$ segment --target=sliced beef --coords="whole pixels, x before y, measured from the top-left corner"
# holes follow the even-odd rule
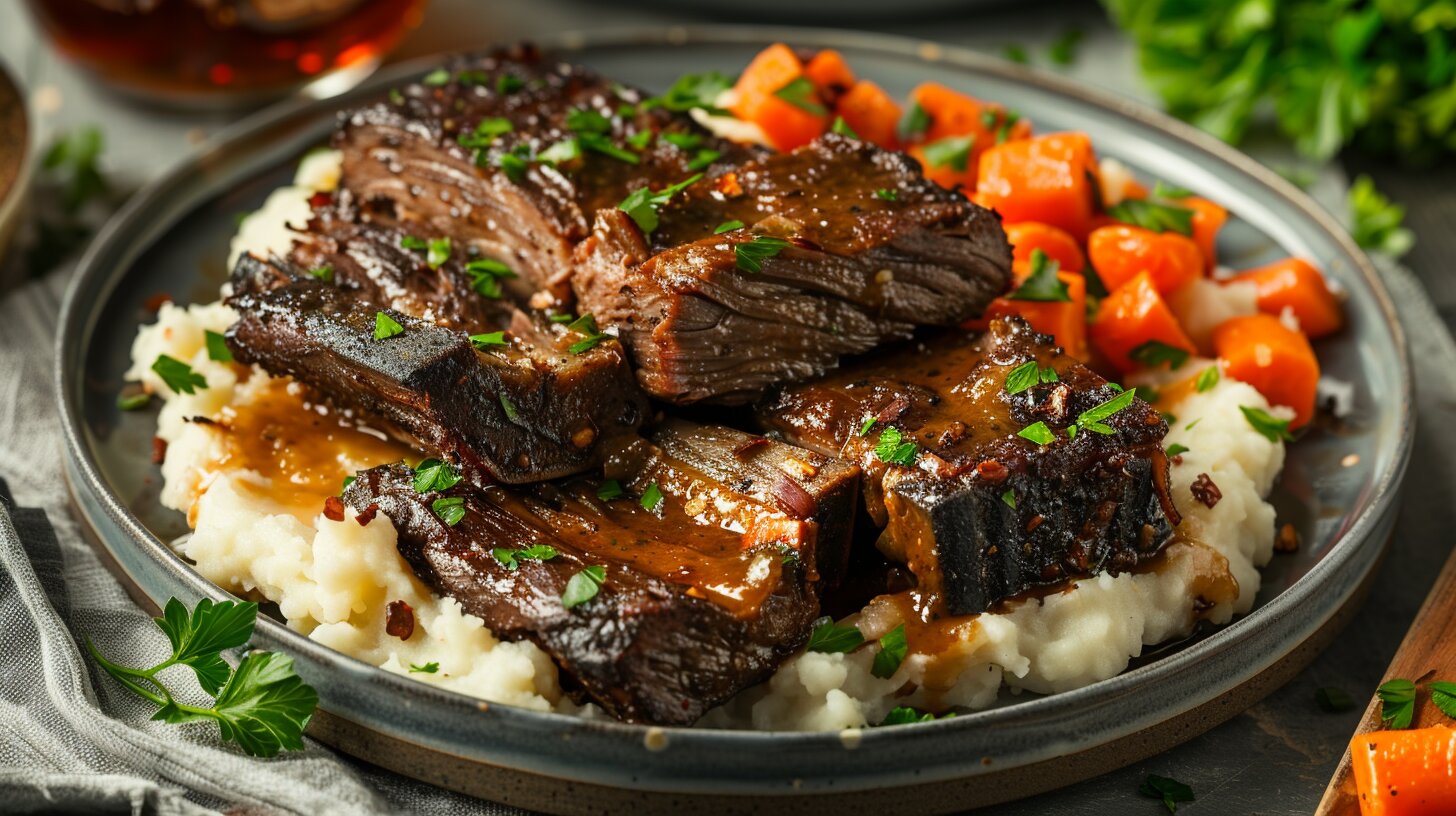
[[[376,504],[396,525],[401,552],[422,579],[481,619],[499,638],[532,640],[548,652],[579,691],[620,720],[676,725],[688,724],[738,692],[766,678],[781,661],[802,647],[818,614],[819,573],[844,552],[848,528],[817,522],[850,514],[858,470],[834,460],[733,431],[674,424],[657,436],[662,446],[641,440],[614,462],[632,478],[610,482],[579,477],[559,484],[477,488],[462,483],[443,493],[416,493],[408,469],[399,465],[364,471],[344,494],[353,507]],[[768,499],[781,489],[774,478],[790,460],[810,464],[813,473],[787,477],[807,499],[786,509]],[[562,597],[573,577],[594,566],[604,569],[596,597],[569,609]],[[460,499],[465,513],[452,527],[433,509],[437,501]]]
[[[605,442],[635,429],[646,415],[646,400],[631,379],[620,345],[610,337],[598,337],[591,348],[581,349],[587,333],[525,323],[530,336],[505,335],[509,342],[477,350],[466,332],[440,326],[390,307],[361,299],[356,291],[319,280],[284,262],[268,263],[245,255],[235,268],[230,303],[240,314],[226,337],[237,360],[260,365],[272,374],[293,376],[343,406],[360,410],[426,448],[439,450],[476,483],[533,481],[577,473],[594,465]],[[377,337],[379,314],[398,323],[404,330],[395,336]]]
[[[912,158],[832,133],[798,150],[715,170],[658,209],[661,223],[648,239],[624,211],[598,211],[593,236],[578,248],[578,267],[572,280],[582,309],[620,330],[644,387],[655,396],[675,403],[751,401],[775,384],[819,375],[835,367],[841,356],[867,351],[888,340],[908,338],[916,326],[954,325],[977,314],[1009,283],[1010,250],[996,215],[925,179]],[[752,254],[775,237],[788,243],[765,256]],[[721,224],[740,225],[715,235]]]
[[[520,276],[518,294],[540,289],[560,299],[569,298],[572,248],[589,234],[595,211],[616,206],[634,189],[670,185],[716,162],[736,161],[759,152],[714,138],[685,115],[639,104],[645,96],[578,66],[558,62],[527,46],[507,51],[456,57],[425,82],[402,88],[389,101],[351,113],[341,123],[333,142],[343,153],[342,183],[344,199],[365,219],[426,237],[448,236],[486,256],[506,261]],[[642,147],[630,141],[648,130],[655,135]]]
[[[1066,431],[1083,413],[1118,396],[1119,391],[1016,318],[992,321],[990,331],[976,338],[957,333],[873,356],[824,378],[784,389],[761,403],[759,414],[764,424],[790,442],[858,462],[865,471],[864,494],[871,517],[886,527],[878,542],[882,552],[912,570],[922,602],[932,614],[978,614],[1010,596],[1092,574],[1127,570],[1157,553],[1179,519],[1168,492],[1168,464],[1161,441],[1168,427],[1159,414],[1139,398],[1102,421],[1101,434],[1086,421],[1074,436]],[[1029,361],[1048,371],[1034,386],[1012,395],[1005,384],[1010,372]],[[1055,432],[1055,439],[1044,446],[1017,433],[1039,421]],[[916,448],[893,450],[896,433]],[[914,458],[909,467],[885,459]]]

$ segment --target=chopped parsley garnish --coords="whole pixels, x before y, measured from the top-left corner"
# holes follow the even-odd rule
[[[642,508],[652,512],[656,512],[664,502],[664,497],[659,487],[656,482],[651,482],[644,491],[640,499],[639,503]]]
[[[1168,363],[1170,369],[1176,370],[1186,363],[1190,356],[1188,351],[1157,340],[1149,340],[1137,346],[1129,353],[1129,357],[1134,361],[1151,368],[1156,367],[1164,363]]]
[[[154,361],[151,368],[173,392],[180,394],[194,394],[199,389],[206,389],[208,385],[204,377],[193,370],[190,365],[168,355],[162,354]]]
[[[630,194],[618,205],[618,209],[628,214],[643,232],[645,236],[650,236],[659,224],[658,209],[668,203],[673,196],[702,178],[702,174],[696,174],[683,181],[654,192],[646,187],[640,188]]]
[[[733,85],[732,79],[718,72],[707,72],[700,74],[687,74],[679,77],[663,95],[650,98],[640,103],[642,108],[660,107],[677,112],[685,112],[695,109],[702,109],[713,115],[726,115],[727,111],[716,106],[716,99]]]
[[[514,151],[500,154],[495,158],[495,163],[512,183],[519,183],[523,181],[529,168],[528,154],[524,155],[520,152]],[[477,164],[481,163],[477,159]]]
[[[1195,381],[1195,388],[1198,393],[1204,393],[1210,390],[1218,384],[1220,380],[1220,374],[1218,365],[1212,365],[1200,372]]]
[[[1142,199],[1126,199],[1107,210],[1108,215],[1122,222],[1158,232],[1172,231],[1188,236],[1192,236],[1192,222],[1194,211],[1188,208],[1160,202]]]
[[[594,318],[591,314],[583,314],[567,325],[566,330],[587,335],[584,339],[578,341],[569,346],[568,351],[573,354],[581,354],[595,347],[610,336],[599,331]]]
[[[1289,431],[1290,420],[1279,420],[1260,408],[1247,406],[1239,406],[1249,425],[1255,430],[1271,442],[1294,441],[1294,435]]]
[[[415,468],[412,483],[413,489],[419,493],[423,493],[446,490],[458,484],[462,478],[455,468],[449,463],[436,458],[426,458]]]
[[[606,501],[611,501],[622,497],[625,493],[619,481],[614,479],[607,479],[602,482],[596,493],[599,500]]]
[[[839,135],[858,140],[860,137],[844,119],[842,116],[836,116],[830,128],[831,132],[835,133]]]
[[[1046,445],[1051,443],[1055,438],[1055,433],[1048,427],[1044,421],[1038,421],[1023,428],[1017,432],[1018,436],[1029,440],[1039,445]]]
[[[433,674],[438,672],[439,668],[438,662],[430,662],[423,665],[410,664],[409,669],[409,673],[422,673]]]
[[[1007,393],[1013,395],[1026,391],[1040,383],[1048,384],[1058,382],[1057,372],[1052,367],[1040,367],[1035,360],[1030,360],[1013,368],[1008,374],[1004,382]]]
[[[998,145],[1006,142],[1009,138],[1015,125],[1020,121],[1020,114],[1014,110],[1006,110],[999,125],[996,129],[996,142]]]
[[[1415,237],[1411,230],[1402,226],[1406,207],[1392,202],[1388,197],[1378,191],[1368,175],[1360,175],[1351,186],[1347,198],[1352,223],[1351,235],[1359,246],[1394,257],[1399,257],[1407,253],[1415,243]]]
[[[636,150],[640,151],[645,149],[651,142],[654,136],[654,131],[648,129],[644,129],[636,132],[626,138],[627,144]]]
[[[932,168],[949,167],[957,172],[965,172],[968,167],[970,152],[975,140],[973,135],[946,137],[925,145],[923,149],[926,160]]]
[[[881,200],[893,202],[898,200],[898,190],[881,188],[874,191],[875,197]]]
[[[456,82],[466,86],[482,86],[488,83],[490,77],[488,73],[484,71],[471,69],[458,72],[454,77]]]
[[[428,248],[428,242],[421,238],[411,235],[406,235],[401,237],[399,244],[401,248],[409,250],[420,250]]]
[[[308,270],[309,276],[325,283],[332,283],[335,269],[330,265],[325,265]]]
[[[701,170],[706,168],[723,155],[720,151],[709,149],[704,149],[698,151],[692,161],[687,165],[687,169],[692,170]]]
[[[1105,420],[1128,407],[1136,397],[1137,389],[1125,389],[1112,398],[1081,413],[1076,420],[1076,426],[1080,429],[1102,434],[1110,434],[1115,433],[1115,429],[1105,424]]]
[[[1078,27],[1072,27],[1063,32],[1053,43],[1049,48],[1048,55],[1052,62],[1058,65],[1065,66],[1071,65],[1075,60],[1077,50],[1085,36],[1085,31]]]
[[[1193,196],[1193,192],[1189,189],[1178,187],[1168,184],[1164,181],[1158,180],[1155,184],[1152,194],[1152,198],[1157,199],[1184,199]]]
[[[500,136],[513,131],[513,125],[510,120],[500,117],[488,117],[479,121],[473,130],[461,132],[457,137],[457,142],[462,146],[469,148],[480,149],[488,147]]]
[[[422,84],[429,86],[442,86],[448,83],[450,79],[450,73],[442,67],[434,70],[424,76],[421,80]]]
[[[350,475],[344,477],[341,484],[340,495],[344,492],[357,480],[356,476]]]
[[[819,100],[815,86],[807,77],[799,76],[773,92],[774,96],[814,116],[826,116],[829,112]]]
[[[900,430],[893,426],[887,426],[880,434],[875,447],[875,455],[884,462],[908,467],[914,464],[918,455],[918,445],[912,440],[905,440]]]
[[[500,347],[508,345],[506,340],[504,331],[493,332],[473,335],[469,336],[469,340],[476,349],[483,351],[493,347]]]
[[[578,135],[578,142],[582,148],[631,164],[640,164],[640,158],[637,154],[615,144],[604,134],[588,132]]]
[[[917,101],[912,101],[897,125],[897,134],[901,141],[906,142],[913,141],[924,135],[929,128],[931,123],[930,116]]]
[[[858,436],[866,436],[873,428],[877,422],[877,417],[871,415],[864,418],[858,430]]]
[[[209,359],[216,362],[225,363],[231,363],[234,359],[223,334],[209,330],[205,330],[205,343]]]
[[[442,497],[434,500],[431,504],[431,510],[448,526],[454,526],[464,518],[466,511],[463,497]]]
[[[1029,62],[1029,56],[1024,46],[1017,44],[1008,44],[1002,50],[1002,54],[1005,59],[1011,62],[1024,65]]]
[[[1049,258],[1043,250],[1037,248],[1031,252],[1030,263],[1030,273],[1017,289],[1006,296],[1010,299],[1015,300],[1049,302],[1070,302],[1069,285],[1058,278],[1059,262]]]
[[[714,234],[716,235],[744,228],[745,225],[743,221],[735,219],[721,223],[714,230]]]
[[[568,312],[564,312],[562,313],[555,313],[547,316],[548,321],[552,323],[572,323],[575,319],[574,315]]]
[[[140,410],[148,406],[151,400],[151,395],[143,391],[138,391],[131,393],[123,393],[118,396],[117,401],[117,408],[123,411],[133,411]]]
[[[578,133],[608,133],[611,129],[611,121],[606,116],[595,110],[587,108],[575,108],[567,112],[566,127],[571,130]]]
[[[507,569],[513,571],[518,569],[520,560],[548,561],[555,558],[560,554],[553,546],[542,544],[538,544],[523,548],[516,549],[506,548],[493,548],[491,552],[494,558]]]
[[[661,140],[677,147],[685,151],[689,151],[699,147],[702,141],[702,136],[696,134],[675,132],[666,132],[661,135]]]
[[[1177,456],[1190,450],[1188,447],[1179,443],[1174,443],[1167,446],[1166,451],[1167,456],[1172,457]]]
[[[1432,703],[1449,718],[1456,719],[1456,683],[1444,681],[1432,681],[1428,685]]]
[[[581,155],[580,142],[573,137],[560,141],[538,154],[537,159],[542,162],[554,165],[565,164],[579,159]]]
[[[1003,503],[1013,510],[1017,509],[1017,503],[1014,489],[1008,489],[1000,497]]]
[[[380,340],[396,336],[404,332],[404,327],[394,319],[383,311],[376,312],[375,321],[374,340]]]
[[[1184,802],[1192,802],[1195,798],[1191,787],[1170,778],[1149,774],[1139,788],[1139,793],[1150,798],[1159,799],[1170,812],[1176,813],[1178,804]]]
[[[448,236],[437,239],[429,240],[426,259],[427,266],[432,269],[437,269],[449,260],[451,253],[451,240]]]
[[[1316,691],[1315,700],[1320,709],[1329,713],[1337,713],[1353,709],[1356,704],[1349,694],[1340,688],[1332,687],[1322,687]]]
[[[898,706],[890,711],[881,722],[880,726],[900,725],[934,721],[938,718],[932,713],[920,711],[912,707],[904,706]],[[938,719],[954,718],[955,714],[951,711]]]
[[[167,636],[173,650],[169,658],[146,670],[121,666],[106,659],[88,638],[85,646],[100,666],[126,688],[159,707],[152,719],[178,724],[210,720],[217,722],[223,740],[236,742],[243,753],[268,758],[283,750],[303,750],[302,734],[318,704],[318,694],[295,674],[292,658],[284,654],[252,650],[243,656],[235,670],[220,656],[223,651],[244,647],[251,639],[256,622],[258,604],[202,599],[190,613],[179,599],[171,598],[156,623]],[[177,664],[191,667],[202,690],[214,698],[209,707],[195,706],[178,701],[159,677],[161,671]]]
[[[508,420],[515,422],[519,417],[519,413],[517,408],[505,394],[500,394],[498,398],[500,404]]]
[[[1414,715],[1415,687],[1414,683],[1407,679],[1392,679],[1378,686],[1377,695],[1381,702],[1381,719],[1388,728],[1399,730],[1409,728]]]
[[[860,646],[865,640],[859,629],[853,624],[836,625],[832,618],[826,616],[816,620],[806,650],[811,652],[832,653],[846,653]]]
[[[496,84],[496,90],[498,94],[505,95],[513,93],[524,87],[524,82],[520,79],[508,73],[504,73],[498,78]]]
[[[400,105],[404,104],[405,99],[402,93],[396,88],[391,88],[388,92],[388,98],[390,102],[395,105]]]
[[[586,603],[596,597],[606,579],[606,567],[601,565],[592,565],[584,568],[570,578],[561,596],[561,602],[564,608],[571,609]]]
[[[497,299],[502,297],[501,279],[516,278],[517,274],[501,261],[487,258],[479,258],[468,261],[464,270],[471,279],[472,290],[486,298]]]
[[[878,639],[880,650],[875,654],[872,666],[872,675],[886,680],[894,675],[902,663],[908,651],[905,627],[903,623]]]
[[[782,250],[790,246],[790,242],[782,238],[765,235],[755,235],[750,241],[739,243],[734,246],[735,256],[735,265],[741,270],[752,273],[759,273],[762,268],[762,261],[778,255]]]

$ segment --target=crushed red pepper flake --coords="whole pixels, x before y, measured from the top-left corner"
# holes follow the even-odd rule
[[[386,616],[385,629],[386,633],[402,640],[407,640],[412,636],[415,626],[415,619],[412,607],[406,602],[402,600],[390,601],[386,606]]]
[[[371,503],[355,517],[356,522],[361,526],[366,526],[373,521],[377,514],[379,507],[377,503]]]
[[[153,464],[160,465],[164,463],[168,445],[167,441],[158,436],[154,436],[151,441],[151,460]]]
[[[1207,473],[1200,473],[1189,487],[1194,498],[1210,509],[1216,506],[1222,497],[1221,491]]]
[[[340,522],[344,521],[344,511],[345,507],[342,499],[336,496],[330,496],[325,499],[323,511],[324,516],[330,520]]]

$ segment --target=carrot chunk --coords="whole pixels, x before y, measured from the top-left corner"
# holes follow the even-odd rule
[[[1093,344],[1114,365],[1124,371],[1131,371],[1140,365],[1131,356],[1134,350],[1152,340],[1196,354],[1196,349],[1159,293],[1149,272],[1142,272],[1111,291],[1100,305],[1093,324],[1089,330]]]
[[[812,83],[805,77],[803,65],[795,53],[786,45],[779,43],[770,46],[758,54],[742,73],[734,89],[736,98],[730,110],[739,118],[758,125],[777,150],[789,150],[806,144],[823,133],[830,123],[828,112]],[[798,104],[779,95],[798,80],[805,80],[804,94],[789,94],[799,100]]]
[[[1011,140],[987,149],[980,159],[976,189],[982,199],[1001,214],[1006,224],[1035,220],[1063,229],[1079,240],[1086,240],[1094,213],[1094,188],[1097,184],[1097,164],[1090,140],[1085,133],[1054,133],[1028,139]]]
[[[1187,197],[1175,203],[1193,211],[1192,226],[1192,239],[1197,245],[1203,257],[1205,273],[1211,273],[1216,265],[1216,239],[1218,233],[1228,219],[1228,211],[1221,206],[1207,199],[1196,197]]]
[[[886,92],[873,82],[862,80],[857,82],[839,99],[836,112],[861,139],[888,149],[898,149],[897,127],[901,117],[901,108]]]
[[[1000,141],[1028,138],[1031,131],[1030,123],[1010,114],[1000,105],[985,102],[936,83],[922,83],[911,92],[911,99],[929,116],[930,126],[920,139],[925,147],[913,146],[908,150],[921,164],[927,176],[948,189],[958,185],[968,190],[975,190],[980,156]],[[942,158],[948,154],[958,157],[954,164]],[[964,149],[945,150],[950,145],[964,145]]]
[[[1349,750],[1362,814],[1366,816],[1447,816],[1456,812],[1456,763],[1451,758],[1456,755],[1456,730],[1444,725],[1424,729],[1384,731],[1356,735],[1350,742]]]
[[[829,100],[837,99],[855,84],[855,76],[840,53],[832,48],[819,51],[806,65],[804,72],[819,92],[822,98]]]
[[[1195,241],[1175,232],[1156,232],[1140,227],[1119,224],[1097,228],[1088,237],[1088,259],[1109,290],[1115,289],[1141,272],[1149,272],[1159,293],[1169,293],[1199,277],[1203,269],[1203,259]]]
[[[1286,308],[1290,309],[1298,321],[1302,331],[1310,338],[1319,338],[1339,330],[1343,324],[1342,305],[1329,288],[1319,270],[1306,260],[1292,257],[1234,275],[1225,282],[1252,282],[1258,287],[1257,306],[1261,312],[1279,316]]]
[[[1040,249],[1052,260],[1057,261],[1062,272],[1081,273],[1085,264],[1083,254],[1075,239],[1059,228],[1037,222],[1023,222],[1006,226],[1005,231],[1013,250],[1013,264],[1028,264],[1033,251]]]
[[[1317,359],[1307,339],[1302,333],[1290,329],[1274,316],[1259,314],[1230,319],[1219,325],[1213,332],[1213,349],[1223,364],[1223,374],[1254,386],[1271,404],[1291,407],[1296,413],[1290,429],[1301,427],[1313,417],[1320,370]]]
[[[993,300],[984,313],[986,319],[1014,314],[1022,316],[1038,332],[1052,336],[1066,353],[1077,359],[1086,359],[1086,280],[1081,274],[1057,272],[1058,279],[1067,286],[1070,301],[1039,301],[1017,300],[1004,297]],[[1018,285],[1025,275],[1018,276]]]

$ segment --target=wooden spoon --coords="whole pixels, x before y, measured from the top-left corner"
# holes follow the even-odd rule
[[[1386,671],[1382,683],[1391,679],[1404,678],[1419,682],[1432,679],[1456,679],[1456,639],[1448,635],[1456,626],[1456,551],[1453,551]],[[1316,811],[1314,816],[1360,816],[1360,807],[1349,753],[1347,749]],[[1417,697],[1417,706],[1411,728],[1419,728],[1451,722],[1431,701],[1430,695],[1422,690]],[[1355,734],[1368,733],[1382,728],[1380,699],[1376,695],[1371,700]]]

